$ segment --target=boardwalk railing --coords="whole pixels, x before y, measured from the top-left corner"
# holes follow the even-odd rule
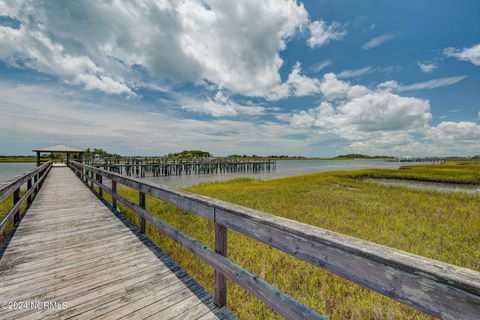
[[[112,195],[112,203],[115,208],[118,201],[138,214],[141,218],[142,230],[147,221],[215,269],[215,299],[217,304],[226,305],[226,277],[237,283],[288,319],[324,319],[320,315],[267,283],[255,275],[228,260],[227,255],[227,229],[229,228],[345,278],[349,280],[432,315],[444,319],[480,319],[480,272],[459,267],[315,227],[275,216],[211,198],[154,184],[147,181],[121,175],[71,161],[70,166],[79,177],[92,186],[96,184],[100,193],[104,191]],[[145,210],[145,194],[149,195],[185,210],[215,222],[215,250],[208,248]],[[135,204],[116,193],[118,183],[139,191],[140,206]],[[111,189],[102,183],[102,178],[110,179],[112,183]]]
[[[52,165],[52,162],[47,162],[31,171],[10,179],[0,184],[0,203],[2,202],[13,194],[13,206],[9,212],[5,216],[0,223],[0,235],[4,233],[10,221],[13,219],[14,223],[20,220],[21,211],[21,207],[26,201],[28,206],[33,200],[33,198],[39,190],[45,179]],[[22,185],[27,184],[27,188],[24,194],[20,198]]]

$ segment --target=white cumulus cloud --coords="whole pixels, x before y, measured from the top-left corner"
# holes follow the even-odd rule
[[[431,63],[417,63],[418,66],[422,72],[426,73],[430,73],[434,71],[438,67],[435,64]]]
[[[317,107],[295,113],[290,117],[290,124],[296,128],[313,128],[323,134],[327,134],[351,141],[350,150],[392,149],[396,146],[402,146],[414,142],[414,135],[422,131],[432,118],[429,101],[413,97],[404,97],[383,88],[372,90],[360,85],[353,85],[348,82],[340,80],[332,73],[324,75],[320,85],[320,89],[326,100]]]
[[[20,29],[0,26],[0,58],[13,66],[24,66],[58,77],[65,82],[111,93],[133,94],[132,90],[137,86],[138,72],[147,72],[150,76],[164,81],[201,83],[205,80],[232,91],[246,95],[261,96],[279,84],[281,80],[278,72],[283,63],[279,54],[286,46],[286,42],[308,23],[308,14],[303,6],[295,0],[239,0],[234,3],[217,0],[156,1],[152,0],[124,1],[51,1],[37,2],[19,0],[2,3],[3,12],[20,22]]]
[[[443,153],[451,152],[466,155],[474,155],[480,153],[480,125],[470,121],[462,121],[458,122],[450,121],[443,121],[438,124],[439,125],[426,127],[425,132],[425,136],[433,141],[431,145],[434,150],[438,150]]]
[[[458,48],[449,47],[444,49],[444,54],[449,57],[454,57],[460,60],[464,61],[468,61],[477,66],[480,66],[480,43],[478,44],[473,46],[469,48],[457,49]]]
[[[265,108],[260,106],[248,105],[241,105],[233,101],[221,91],[218,91],[212,99],[207,99],[202,101],[198,101],[190,99],[188,103],[183,106],[183,108],[189,111],[210,115],[214,117],[234,116],[239,115],[261,115],[265,113]]]
[[[291,96],[306,96],[318,93],[319,91],[320,81],[315,78],[311,78],[302,74],[301,71],[301,65],[298,61],[294,66],[286,81],[280,85],[272,89],[266,96],[267,99],[272,100],[277,100]]]
[[[320,81],[319,87],[324,99],[319,106],[305,110],[299,111],[285,118],[293,128],[314,130],[319,135],[339,138],[349,142],[347,149],[352,152],[387,153],[399,155],[435,154],[440,155],[448,153],[461,155],[476,154],[480,153],[480,125],[470,121],[444,121],[435,126],[429,125],[432,118],[429,101],[424,99],[402,96],[394,92],[399,89],[400,85],[394,81],[386,81],[373,90],[361,85],[353,85],[347,81],[339,80],[335,74],[327,73]],[[426,85],[418,85],[419,88],[429,87]]]
[[[326,102],[322,102],[319,107],[300,112],[292,117],[291,123],[296,127],[312,126],[335,133],[342,137],[355,140],[355,136],[360,137],[362,133],[397,131],[406,131],[415,130],[426,124],[432,117],[430,110],[429,101],[410,97],[403,97],[387,92],[370,92],[357,97],[340,104],[336,105]]]
[[[347,33],[346,26],[341,24],[337,22],[333,22],[329,25],[324,21],[320,20],[311,22],[309,26],[310,37],[307,41],[307,43],[311,48],[324,46],[324,45],[333,40],[340,40],[344,38]]]

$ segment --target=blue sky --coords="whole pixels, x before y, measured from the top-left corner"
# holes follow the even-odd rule
[[[83,147],[98,147],[124,154],[158,155],[192,148],[207,150],[215,154],[282,154],[316,156],[330,156],[347,153],[407,155],[480,155],[480,3],[476,1],[309,1],[278,0],[264,1],[245,0],[230,2],[216,0],[144,1],[92,1],[62,2],[3,1],[0,7],[0,154],[29,154],[33,147],[61,144]]]

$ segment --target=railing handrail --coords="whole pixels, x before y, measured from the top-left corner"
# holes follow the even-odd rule
[[[38,192],[41,186],[48,174],[52,166],[52,162],[48,162],[30,171],[9,179],[0,185],[0,202],[5,200],[8,197],[13,194],[13,206],[7,214],[0,220],[0,234],[3,234],[12,218],[16,222],[20,220],[21,213],[20,209],[22,205],[26,200],[30,204],[33,200],[33,192]],[[20,188],[27,182],[28,184],[26,192],[20,198]]]
[[[245,235],[279,249],[291,255],[332,272],[361,285],[435,316],[442,318],[452,317],[456,318],[475,319],[480,315],[480,272],[449,264],[323,229],[208,197],[130,177],[125,176],[76,162],[70,162],[77,170],[82,169],[122,184],[208,219],[224,227],[232,229]],[[96,185],[112,194],[103,184],[94,181]],[[137,212],[149,220],[144,209]],[[121,197],[115,194],[115,198],[122,202]]]
[[[53,162],[49,161],[29,171],[7,179],[8,180],[0,181],[0,202],[1,202],[12,194],[14,190],[18,189],[22,185],[28,180],[32,178],[36,174],[41,171]]]

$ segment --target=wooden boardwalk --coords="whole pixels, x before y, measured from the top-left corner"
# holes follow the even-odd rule
[[[75,175],[69,167],[57,167],[52,169],[39,193],[11,239],[7,243],[0,261],[0,299],[3,303],[0,310],[0,319],[94,319],[215,319],[234,318],[228,309],[216,307],[211,296],[162,252],[141,235],[123,219],[115,214],[90,191]]]

